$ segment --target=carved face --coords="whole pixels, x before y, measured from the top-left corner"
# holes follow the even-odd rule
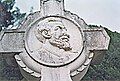
[[[49,66],[57,66],[57,67],[71,63],[78,58],[83,50],[82,33],[80,30],[79,26],[73,22],[73,21],[63,17],[56,16],[52,16],[50,17],[40,18],[30,25],[29,28],[26,33],[25,40],[25,48],[29,56],[37,62],[39,62],[41,64]]]
[[[48,21],[48,23],[43,25],[46,26],[41,28],[43,29],[39,28],[38,27],[39,32],[38,30],[39,35],[41,32],[42,38],[42,41],[44,38],[44,40],[48,39],[50,44],[61,49],[64,49],[66,51],[72,50],[71,46],[70,45],[69,40],[70,36],[67,34],[67,30],[63,24],[62,22],[54,20],[50,20],[52,21]],[[39,39],[40,41],[41,39],[41,38]],[[50,27],[47,27],[48,26]],[[45,44],[45,41],[44,42]]]
[[[67,51],[71,50],[71,47],[69,41],[70,36],[67,34],[67,30],[64,25],[60,22],[55,22],[52,28],[51,35],[52,33],[52,36],[50,40],[49,41],[51,45],[52,43],[52,45],[57,47],[61,49],[65,49],[63,50]],[[53,24],[53,23],[52,22],[52,24]]]

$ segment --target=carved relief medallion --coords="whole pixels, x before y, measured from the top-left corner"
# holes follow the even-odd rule
[[[55,16],[51,16],[47,17],[41,18],[37,20],[33,23],[32,23],[26,33],[25,40],[25,46],[26,50],[30,57],[36,61],[37,62],[43,65],[50,66],[62,66],[68,64],[72,62],[79,57],[82,51],[83,47],[83,41],[82,32],[79,26],[73,22],[73,21],[63,17]]]

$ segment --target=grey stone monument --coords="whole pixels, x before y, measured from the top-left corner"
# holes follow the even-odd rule
[[[86,73],[90,65],[90,64],[94,64],[98,63],[103,59],[101,59],[104,54],[104,53],[108,48],[110,38],[109,37],[106,32],[103,28],[91,28],[86,24],[84,20],[77,16],[77,15],[65,10],[64,5],[64,0],[40,0],[40,11],[34,13],[29,15],[21,24],[17,29],[13,29],[3,30],[0,34],[0,54],[4,55],[5,54],[7,56],[6,61],[11,65],[13,64],[13,60],[14,58],[19,66],[19,67],[21,74],[29,81],[80,81]]]

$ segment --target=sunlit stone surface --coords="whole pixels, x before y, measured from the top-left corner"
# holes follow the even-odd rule
[[[99,63],[102,59],[97,57],[99,56],[103,57],[103,52],[107,50],[108,48],[110,38],[109,37],[106,32],[103,28],[90,28],[84,21],[84,20],[77,16],[77,15],[65,10],[64,7],[64,0],[41,0],[40,3],[40,11],[34,13],[29,15],[22,23],[18,28],[19,29],[11,30],[3,30],[0,34],[0,52],[1,54],[5,54],[7,55],[7,59],[5,60],[9,63],[7,64],[12,64],[12,63],[11,59],[15,59],[12,57],[8,57],[8,53],[15,57],[16,62],[19,66],[21,73],[28,81],[80,81],[86,73],[89,67],[90,63],[95,64]]]

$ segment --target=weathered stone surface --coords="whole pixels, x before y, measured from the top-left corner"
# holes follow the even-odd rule
[[[40,11],[34,13],[29,15],[16,30],[5,30],[1,32],[0,37],[0,53],[6,55],[3,57],[6,57],[7,55],[6,62],[11,65],[16,63],[12,62],[13,58],[18,64],[21,72],[24,77],[29,81],[59,81],[78,81],[82,79],[82,78],[86,73],[88,69],[91,62],[92,61],[93,65],[96,61],[97,57],[103,55],[102,52],[108,49],[109,42],[110,38],[109,37],[103,28],[96,28],[92,29],[88,27],[84,20],[78,17],[77,15],[70,12],[64,10],[63,0],[41,0],[40,3]],[[11,58],[8,58],[9,55],[12,56]],[[101,61],[100,57],[98,62]],[[15,55],[15,59],[13,57]]]
[[[22,50],[24,46],[23,45],[24,31],[18,31],[10,30],[6,30],[8,31],[4,31],[1,37],[1,43],[0,41],[1,45],[1,50],[6,51],[13,51],[13,52],[17,51]]]

